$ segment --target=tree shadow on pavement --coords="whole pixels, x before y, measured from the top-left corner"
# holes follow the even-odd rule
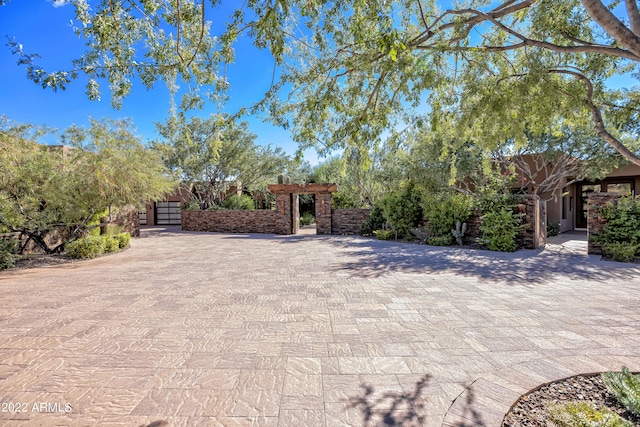
[[[373,386],[368,384],[361,384],[362,392],[358,395],[348,399],[348,407],[357,409],[361,413],[363,427],[394,426],[419,426],[427,424],[425,401],[428,397],[426,390],[431,378],[427,373],[415,384],[414,389],[409,393],[385,392],[377,392]],[[465,407],[462,408],[463,416],[471,421],[473,426],[484,426],[481,415],[473,408],[474,402],[474,394],[466,389]],[[466,427],[467,423],[458,425],[460,427]]]
[[[347,272],[353,277],[363,277],[370,278],[383,277],[392,273],[454,273],[458,275],[505,282],[520,285],[539,284],[558,277],[565,279],[587,279],[591,281],[605,281],[613,278],[624,279],[640,275],[640,266],[636,264],[628,264],[600,261],[600,256],[593,256],[547,252],[543,250],[522,250],[512,253],[505,253],[466,248],[446,247],[438,247],[360,238],[326,240],[331,245],[344,248],[345,254],[344,260],[332,264],[331,269],[336,272]]]

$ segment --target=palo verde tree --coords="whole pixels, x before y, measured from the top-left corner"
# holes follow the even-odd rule
[[[15,40],[8,42],[31,79],[47,88],[63,88],[81,73],[89,77],[87,92],[90,98],[98,97],[100,80],[108,80],[116,106],[127,95],[136,76],[148,87],[163,79],[174,91],[178,82],[188,82],[193,89],[181,100],[184,108],[202,105],[204,95],[219,96],[225,88],[224,65],[233,59],[233,42],[241,35],[249,34],[258,48],[269,48],[282,69],[281,77],[256,109],[266,108],[276,123],[291,128],[302,149],[312,146],[325,153],[337,146],[361,146],[376,143],[384,132],[415,120],[428,111],[434,120],[422,122],[437,130],[442,121],[456,121],[461,141],[473,140],[495,151],[504,140],[526,146],[528,134],[539,135],[561,127],[588,124],[601,143],[610,145],[627,160],[640,165],[637,128],[639,92],[636,88],[615,89],[611,82],[615,77],[632,78],[640,62],[640,15],[637,0],[616,1],[608,4],[600,0],[506,0],[502,2],[471,0],[454,7],[431,0],[399,0],[383,2],[360,0],[300,0],[250,1],[220,12],[229,2],[185,0],[172,2],[103,0],[89,6],[87,0],[70,0],[76,11],[76,33],[86,41],[87,51],[66,71],[48,72],[36,64],[38,59]]]
[[[87,232],[104,213],[129,204],[141,206],[149,200],[160,198],[173,188],[173,183],[159,157],[140,143],[129,123],[125,121],[92,121],[89,130],[75,127],[66,130],[63,141],[71,146],[45,146],[36,142],[37,132],[33,133],[31,126],[14,125],[3,119],[0,133],[0,229],[23,234],[48,254],[62,251],[66,243]]]
[[[256,136],[249,132],[247,123],[223,116],[213,115],[206,119],[195,117],[187,119],[183,113],[170,117],[166,122],[157,125],[162,138],[152,143],[152,147],[160,154],[168,168],[176,173],[189,191],[192,199],[197,201],[202,210],[221,203],[230,186],[240,182],[242,186],[251,192],[258,191],[266,192],[267,185],[276,182],[278,174],[283,174],[293,167],[295,162],[280,149],[267,146],[260,146],[255,143]]]

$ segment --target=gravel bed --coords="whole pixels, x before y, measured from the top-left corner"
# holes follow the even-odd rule
[[[635,426],[640,426],[640,417],[635,417],[624,408],[606,388],[599,374],[592,375],[579,375],[545,385],[522,396],[514,405],[503,420],[502,427],[511,427],[547,426],[548,415],[547,409],[551,404],[566,402],[590,402],[598,409],[607,408],[617,413],[627,420],[634,422]]]

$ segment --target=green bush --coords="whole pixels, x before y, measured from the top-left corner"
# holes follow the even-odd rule
[[[114,237],[114,235],[103,235],[101,236],[103,240],[103,249],[104,253],[109,253],[114,252],[119,250],[119,240]]]
[[[422,216],[422,209],[420,205],[421,199],[420,194],[411,181],[403,185],[401,189],[384,197],[381,203],[385,218],[397,233],[399,238],[411,238],[411,229],[417,226]]]
[[[70,242],[65,245],[66,252],[70,257],[82,259],[87,259],[94,258],[104,253],[105,249],[105,239],[101,236],[88,235],[88,236]]]
[[[617,261],[632,261],[636,256],[640,256],[640,197],[625,196],[620,198],[615,204],[610,202],[598,209],[598,213],[602,216],[605,221],[602,233],[592,236],[594,242],[602,244],[605,254],[612,256]]]
[[[449,235],[439,236],[434,236],[430,237],[427,241],[429,245],[438,246],[448,246],[452,244],[454,239],[452,235],[448,234]]]
[[[131,236],[129,232],[124,232],[115,235],[113,236],[118,242],[120,250],[121,249],[128,247],[130,244]]]
[[[15,264],[15,259],[16,241],[12,239],[4,239],[0,238],[0,270],[1,270],[13,267]]]
[[[434,194],[424,197],[421,203],[424,217],[427,221],[427,227],[432,231],[435,236],[442,237],[449,235],[455,228],[457,222],[464,223],[468,220],[473,210],[474,202],[470,196],[465,194],[454,192],[446,193]]]
[[[549,417],[552,425],[560,427],[633,427],[633,423],[625,420],[617,414],[605,408],[600,410],[585,402],[570,402],[572,403],[559,404],[551,406],[549,410]]]
[[[411,232],[420,243],[428,243],[429,239],[433,237],[433,233],[430,229],[422,227],[415,227],[410,230]]]
[[[180,208],[182,210],[199,210],[201,209],[200,205],[198,201],[193,199],[191,199],[181,205]]]
[[[640,375],[633,375],[626,366],[622,366],[622,372],[607,372],[600,375],[607,388],[627,410],[637,416],[640,416]]]
[[[381,230],[374,230],[373,233],[379,240],[390,240],[394,238],[395,232],[392,230],[379,229]]]
[[[255,203],[252,197],[245,194],[239,195],[234,195],[224,200],[221,206],[226,209],[239,210],[251,210],[255,209]]]
[[[373,235],[375,230],[379,230],[384,228],[386,221],[382,208],[375,206],[371,210],[369,216],[365,222],[361,227],[360,232],[361,234],[366,236]]]
[[[561,224],[559,223],[554,224],[550,223],[548,224],[547,225],[547,237],[553,237],[558,235],[560,231],[560,228]]]
[[[315,223],[315,218],[311,213],[307,212],[305,212],[300,218],[300,225],[309,225]]]
[[[636,255],[640,252],[640,245],[631,245],[624,243],[617,242],[615,243],[609,243],[605,244],[603,248],[605,254],[611,256],[615,261],[624,262],[630,262],[634,260]]]
[[[496,210],[485,213],[482,218],[482,223],[480,227],[481,232],[481,236],[478,240],[478,243],[490,250],[508,252],[512,252],[517,249],[516,240],[517,235],[522,226],[520,225],[521,221],[520,217],[515,215],[511,209],[507,207],[501,207]]]

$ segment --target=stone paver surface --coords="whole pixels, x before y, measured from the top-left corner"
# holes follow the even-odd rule
[[[581,373],[618,369],[624,363],[633,370],[640,370],[640,266],[607,262],[575,252],[524,251],[508,254],[383,242],[357,237],[226,235],[150,229],[127,251],[108,257],[61,266],[0,273],[0,424],[6,426],[251,426],[375,426],[499,425],[503,415],[520,394],[542,383]]]

